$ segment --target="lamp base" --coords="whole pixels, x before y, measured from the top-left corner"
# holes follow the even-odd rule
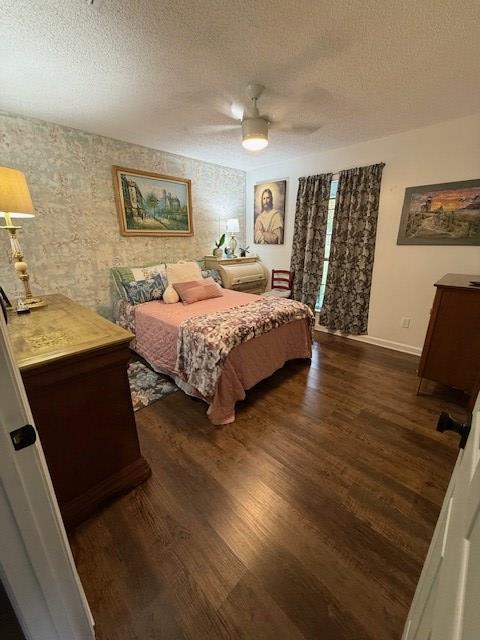
[[[33,309],[45,306],[49,303],[39,297],[33,296],[30,288],[29,281],[28,266],[24,259],[24,255],[15,232],[22,227],[12,225],[10,214],[5,214],[7,225],[1,226],[0,229],[6,229],[10,235],[11,253],[11,260],[14,264],[15,270],[24,287],[25,295],[21,297],[21,304],[16,306],[25,309]]]
[[[237,241],[234,235],[232,233],[230,239],[229,243],[229,247],[231,252],[231,257],[236,257],[235,252],[238,245]]]
[[[32,297],[34,296],[23,299],[23,303],[30,309],[34,309],[46,306],[49,305],[47,301],[39,297]]]

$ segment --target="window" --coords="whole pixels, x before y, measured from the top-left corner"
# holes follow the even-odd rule
[[[327,279],[329,264],[329,260],[333,228],[333,224],[338,183],[338,179],[334,179],[331,183],[330,195],[328,207],[327,229],[326,230],[325,246],[323,270],[321,283],[315,307],[316,311],[320,311],[322,307]]]

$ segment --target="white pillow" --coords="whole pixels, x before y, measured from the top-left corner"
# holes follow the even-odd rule
[[[174,288],[172,284],[169,284],[165,290],[162,297],[164,302],[167,304],[173,304],[179,302],[180,298],[177,292]]]
[[[196,262],[190,261],[192,262],[185,262],[171,263],[166,265],[166,269],[168,285],[185,282],[193,281],[202,279],[201,269]]]

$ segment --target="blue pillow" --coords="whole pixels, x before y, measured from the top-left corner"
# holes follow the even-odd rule
[[[217,269],[203,269],[202,272],[202,276],[203,278],[212,277],[214,281],[218,283],[221,286],[223,286],[221,275]]]
[[[127,282],[122,280],[122,283],[128,300],[130,304],[135,305],[155,300],[160,300],[164,292],[166,285],[161,275],[162,274],[155,274],[152,278],[136,281]]]

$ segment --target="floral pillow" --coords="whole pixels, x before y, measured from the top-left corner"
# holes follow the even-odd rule
[[[110,268],[111,280],[111,288],[112,298],[114,302],[120,299],[128,300],[123,285],[124,282],[138,281],[151,278],[158,273],[162,275],[166,280],[166,268],[164,263],[157,263],[138,267],[134,266],[119,266]]]
[[[205,278],[211,277],[217,283],[221,286],[223,286],[221,275],[217,269],[203,269],[201,273],[202,273],[202,277]]]
[[[152,277],[144,280],[133,281],[129,282],[122,282],[127,298],[130,304],[135,305],[155,300],[161,300],[166,285],[164,279],[161,274],[157,274]]]
[[[156,265],[151,266],[139,267],[132,267],[131,270],[133,277],[133,279],[137,281],[152,278],[156,275],[159,274],[163,276],[166,281],[166,267],[164,263],[161,263]],[[132,277],[127,280],[131,281]]]

